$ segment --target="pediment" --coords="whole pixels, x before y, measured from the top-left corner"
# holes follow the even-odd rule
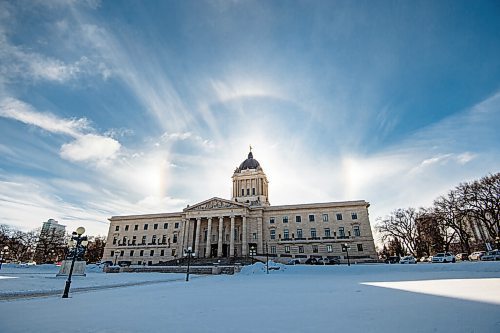
[[[228,200],[220,198],[215,197],[196,204],[184,209],[184,212],[197,211],[201,211],[219,209],[241,208],[245,208],[246,205]]]

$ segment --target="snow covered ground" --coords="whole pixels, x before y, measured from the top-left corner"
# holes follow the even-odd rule
[[[245,267],[240,274],[233,276],[195,276],[187,284],[182,274],[138,273],[105,274],[95,269],[84,277],[74,278],[69,300],[60,298],[65,278],[55,278],[55,267],[37,267],[19,268],[4,266],[0,272],[0,332],[236,332],[317,332],[500,332],[500,262],[466,262],[453,264],[314,266],[282,266],[266,275],[262,264]]]

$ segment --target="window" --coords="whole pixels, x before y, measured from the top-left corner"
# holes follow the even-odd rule
[[[126,225],[125,227],[125,231],[128,231],[129,229],[129,225]]]
[[[271,229],[270,232],[270,239],[273,240],[275,239],[276,235],[276,231],[275,229]]]
[[[342,214],[341,213],[337,213],[336,215],[336,219],[338,220],[342,220]]]
[[[360,230],[359,226],[355,226],[353,227],[354,235],[355,236],[360,237]]]
[[[252,195],[255,195],[255,188],[252,188]]]
[[[148,224],[145,224],[144,226],[144,230],[148,230]]]
[[[208,230],[206,229],[204,229],[204,236],[203,237],[204,241],[207,241],[208,234]]]
[[[160,256],[164,256],[164,250],[161,250],[160,255]]]
[[[356,220],[357,218],[357,214],[358,213],[355,212],[351,213],[351,216],[352,220]]]
[[[331,237],[330,228],[326,228],[325,227],[324,232],[325,237]]]
[[[151,242],[152,244],[156,244],[156,242],[157,236],[155,235],[152,236],[152,241]]]
[[[137,231],[138,229],[138,225],[134,225],[134,231]]]
[[[323,222],[328,222],[328,214],[323,214],[322,217]]]
[[[299,253],[304,253],[304,246],[298,246],[298,249]]]
[[[241,195],[244,196],[244,189],[242,189],[241,192],[242,192]]]
[[[173,237],[173,243],[177,243],[177,234],[174,234]]]
[[[171,255],[174,256],[176,255],[176,249],[172,249]]]
[[[162,244],[166,244],[167,240],[167,236],[165,235],[163,235],[162,238]]]
[[[154,250],[150,250],[150,256],[154,256]]]
[[[300,223],[301,221],[301,216],[296,216],[295,219],[297,223]]]
[[[363,250],[363,244],[357,244],[357,250],[360,252],[364,251]]]
[[[285,223],[288,223],[288,216],[283,216],[282,220],[284,224]]]
[[[247,195],[250,195],[250,190],[251,189],[247,188]]]
[[[290,246],[285,246],[285,253],[290,253]]]
[[[111,253],[111,256],[114,256],[114,251],[112,249]]]
[[[333,248],[332,245],[327,245],[327,252],[329,253],[333,252]]]
[[[135,236],[133,236],[132,239],[132,245],[136,245],[136,241],[137,237]]]
[[[270,217],[270,221],[269,219],[270,224],[274,224],[275,222],[275,217]]]
[[[122,244],[125,245],[126,245],[127,241],[127,237],[125,235],[122,240]]]
[[[177,221],[174,225],[174,228],[177,229],[179,228],[179,224]]]
[[[115,231],[119,231],[119,227],[117,224],[115,227]]]
[[[131,258],[134,254],[134,250],[130,250],[130,256]]]
[[[257,233],[253,233],[252,236],[254,240],[257,240]]]
[[[315,228],[311,228],[310,232],[311,234],[311,238],[315,238],[317,237],[316,233],[316,229]]]
[[[121,250],[120,252],[120,256],[123,257],[124,255],[124,250]]]
[[[144,245],[146,242],[146,235],[144,235],[143,237],[142,235],[142,240],[141,244]]]
[[[168,229],[168,223],[164,223],[163,228],[164,229]]]
[[[338,233],[339,237],[343,238],[344,237],[345,237],[344,227],[339,227],[338,229]]]
[[[158,228],[158,224],[154,224],[154,230],[157,230]]]
[[[117,237],[114,237],[113,240],[113,245],[116,245],[117,241]]]
[[[315,220],[315,215],[313,214],[311,214],[307,217],[309,217],[309,222],[314,222]]]
[[[271,254],[276,254],[276,246],[271,246],[270,249]]]
[[[318,253],[318,245],[312,245],[313,253]]]
[[[302,229],[297,229],[297,238],[303,238],[303,234]]]
[[[289,239],[289,230],[288,229],[284,229],[284,233],[283,236],[284,234],[284,239]]]

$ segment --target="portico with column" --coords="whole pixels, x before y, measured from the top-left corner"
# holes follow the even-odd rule
[[[189,246],[193,247],[196,258],[225,257],[239,257],[248,255],[248,234],[247,221],[246,217],[249,209],[247,205],[219,198],[213,198],[201,203],[185,208],[183,213],[185,214],[185,240],[183,243],[184,250]]]

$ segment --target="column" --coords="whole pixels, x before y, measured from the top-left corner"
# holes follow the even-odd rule
[[[247,231],[246,216],[242,216],[242,256],[247,256],[248,254],[248,250]]]
[[[196,257],[200,258],[199,251],[200,231],[201,227],[201,218],[199,217],[198,216],[197,220],[195,244],[194,252]]]
[[[207,240],[206,247],[206,257],[210,257],[211,255],[211,233],[212,223],[212,219],[210,216],[208,219]]]
[[[257,217],[257,252],[258,254],[262,254],[263,252],[263,240],[262,221],[262,217]]]
[[[186,244],[188,243],[187,238],[188,220],[186,219],[185,218],[182,222],[182,232],[183,233],[179,232],[179,241],[178,239],[179,245],[179,251],[178,256],[182,258],[184,249]]]
[[[234,240],[235,222],[235,217],[233,216],[231,216],[230,233],[230,250],[229,255],[230,257],[234,257]]]
[[[223,237],[223,216],[219,217],[219,224],[218,229],[219,227],[218,234],[218,248],[217,255],[218,257],[222,257],[223,253],[222,249]]]

